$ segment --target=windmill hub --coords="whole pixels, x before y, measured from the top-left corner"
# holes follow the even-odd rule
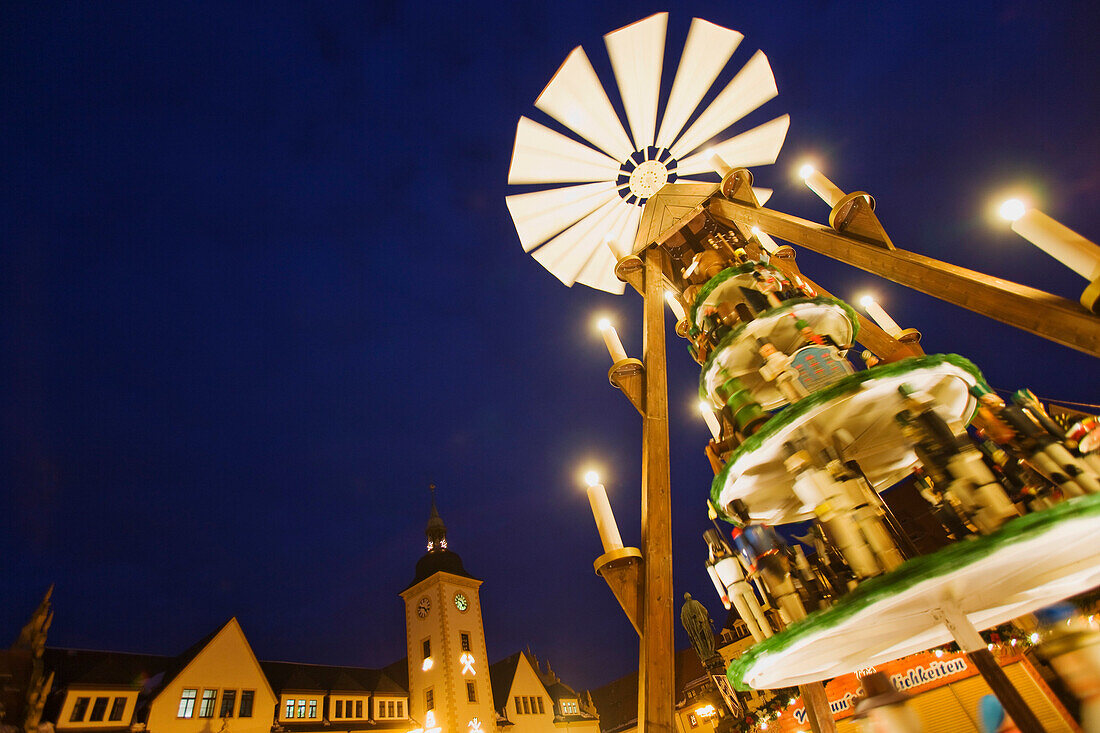
[[[647,199],[655,193],[668,182],[668,171],[662,162],[654,160],[642,162],[630,175],[629,186],[631,193],[641,199]]]
[[[626,203],[641,206],[667,183],[675,181],[677,176],[677,162],[668,149],[649,146],[642,150],[636,151],[620,166],[617,182],[619,195]]]

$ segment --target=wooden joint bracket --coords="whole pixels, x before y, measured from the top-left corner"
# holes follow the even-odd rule
[[[625,547],[613,550],[598,557],[594,563],[595,572],[604,578],[638,634],[641,635],[641,605],[643,577],[642,572],[643,560],[639,548]]]
[[[625,256],[618,260],[614,270],[616,276],[620,281],[628,283],[635,291],[644,296],[644,264],[641,258],[637,255],[632,254]]]
[[[617,387],[624,393],[640,414],[644,415],[644,385],[645,373],[643,364],[639,359],[629,357],[613,364],[608,373],[609,380],[612,385]]]
[[[875,202],[872,196],[866,192],[858,191],[845,195],[830,212],[829,223],[834,230],[859,240],[891,250],[896,249],[874,212]]]
[[[723,177],[719,190],[722,196],[729,200],[755,207],[760,205],[757,200],[752,188],[753,177],[750,171],[744,168],[739,168],[731,171]]]

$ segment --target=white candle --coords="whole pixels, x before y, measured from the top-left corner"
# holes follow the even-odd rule
[[[775,241],[766,233],[759,228],[754,226],[751,230],[752,234],[757,238],[763,248],[770,254],[775,254],[778,250],[779,247]]]
[[[885,331],[891,336],[895,338],[901,334],[902,330],[898,324],[877,304],[871,296],[864,296],[860,301],[860,303],[877,325]]]
[[[686,312],[674,293],[670,291],[666,291],[665,297],[667,302],[678,322],[686,319]]]
[[[627,355],[615,328],[610,323],[607,319],[600,319],[599,326],[605,344],[614,364],[627,358]]]
[[[1011,221],[1011,229],[1091,282],[1100,277],[1100,247],[1037,209],[1027,208],[1017,200],[1011,200],[1002,205],[1001,210],[1003,216]]]
[[[721,434],[721,427],[716,417],[708,404],[704,401],[700,401],[698,406],[701,414],[715,441],[719,441]]]
[[[616,262],[625,256],[623,252],[621,252],[614,238],[610,233],[604,237],[604,243],[612,253],[615,258]]]
[[[809,188],[813,191],[831,207],[835,207],[838,202],[845,196],[844,192],[811,165],[804,165],[800,170],[800,175]]]
[[[587,493],[602,545],[605,553],[624,547],[608,500],[604,486],[600,483],[595,472],[589,472],[586,476],[586,481],[588,485]]]
[[[716,151],[709,151],[708,159],[715,172],[724,177],[727,174],[733,170],[721,157]]]

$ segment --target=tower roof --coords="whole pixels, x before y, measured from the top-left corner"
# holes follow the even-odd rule
[[[431,493],[431,503],[430,514],[425,533],[428,540],[427,551],[417,562],[414,579],[406,589],[413,586],[438,572],[445,572],[464,577],[476,579],[466,571],[458,554],[448,549],[445,525],[437,509],[435,498],[435,484],[429,486]]]

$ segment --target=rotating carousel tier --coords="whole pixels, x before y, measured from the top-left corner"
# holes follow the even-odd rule
[[[851,307],[839,300],[823,297],[786,300],[782,305],[762,313],[753,320],[738,327],[724,338],[714,351],[703,368],[700,380],[700,396],[717,407],[725,404],[716,391],[731,378],[737,378],[764,410],[770,410],[785,404],[786,400],[775,384],[764,379],[757,370],[765,363],[756,340],[761,337],[774,345],[779,352],[789,355],[808,343],[797,323],[804,322],[818,335],[830,337],[841,349],[850,348],[858,332],[858,317]]]
[[[703,285],[695,298],[689,314],[690,323],[694,329],[703,330],[705,325],[705,319],[716,311],[720,304],[727,304],[732,308],[735,304],[744,303],[753,312],[768,309],[767,301],[762,291],[758,289],[762,282],[777,290],[785,287],[790,288],[793,284],[783,273],[770,265],[758,262],[749,262],[744,264],[728,267],[711,278]]]
[[[730,664],[727,675],[735,687],[762,689],[790,686],[831,678],[951,642],[954,638],[935,612],[948,606],[965,615],[977,630],[989,628],[1100,585],[1100,495],[1087,495],[1011,521],[995,533],[950,545],[936,553],[911,559],[892,572],[864,582],[830,608],[811,615],[758,644]]]
[[[811,519],[812,508],[803,505],[793,492],[794,478],[784,464],[788,454],[784,444],[801,436],[811,435],[830,445],[837,431],[844,430],[854,439],[845,449],[843,459],[857,461],[871,485],[880,492],[906,477],[917,462],[917,456],[894,416],[905,407],[897,390],[903,385],[932,396],[942,417],[951,422],[970,423],[977,405],[968,388],[976,384],[986,386],[980,371],[969,361],[957,355],[942,354],[916,357],[858,372],[783,409],[734,451],[724,469],[712,481],[711,502],[729,518],[728,507],[733,500],[743,500],[753,521],[769,524],[781,524]]]

